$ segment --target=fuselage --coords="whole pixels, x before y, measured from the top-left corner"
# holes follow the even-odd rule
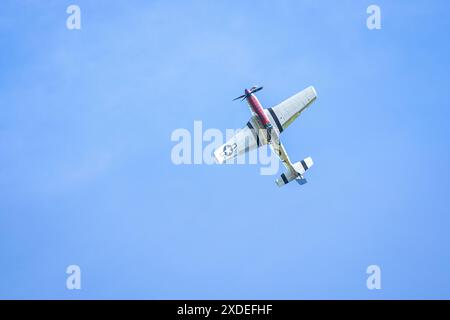
[[[253,111],[258,117],[261,122],[262,126],[267,129],[272,127],[269,119],[265,113],[263,108],[261,104],[257,98],[254,94],[250,93],[250,90],[246,89],[245,88],[245,93],[247,96],[246,100]]]

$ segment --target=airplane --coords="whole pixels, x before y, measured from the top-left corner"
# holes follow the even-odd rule
[[[316,100],[317,96],[316,91],[312,85],[296,94],[272,108],[264,109],[255,94],[257,92],[263,89],[263,87],[253,86],[252,88],[244,90],[244,94],[232,100],[237,100],[246,101],[250,109],[252,116],[244,128],[240,130],[229,140],[213,152],[217,163],[221,164],[238,156],[267,144],[269,144],[271,148],[280,158],[287,170],[275,181],[278,186],[281,187],[294,180],[301,185],[305,184],[307,181],[304,177],[305,172],[314,164],[311,156],[293,164],[279,138],[280,134],[307,108]]]

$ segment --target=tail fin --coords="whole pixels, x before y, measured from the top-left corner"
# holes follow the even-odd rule
[[[282,174],[276,181],[276,183],[279,187],[283,186],[288,183],[295,179],[300,185],[307,183],[307,181],[304,177],[303,175],[313,164],[312,158],[308,157],[301,161],[297,162],[292,165],[295,171],[291,170],[287,172]]]

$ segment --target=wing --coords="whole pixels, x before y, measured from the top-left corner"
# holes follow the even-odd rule
[[[315,89],[311,86],[289,98],[278,105],[272,108],[268,108],[266,113],[272,121],[271,122],[275,124],[274,127],[280,133],[290,125],[305,109],[311,105],[311,104],[317,97]]]
[[[252,150],[256,149],[265,143],[265,139],[260,139],[258,133],[257,129],[255,129],[255,117],[252,117],[246,125],[245,127],[240,130],[229,140],[224,144],[218,148],[214,151],[214,155],[218,163],[223,163],[240,155]]]

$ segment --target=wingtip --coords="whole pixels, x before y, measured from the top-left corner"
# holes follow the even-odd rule
[[[317,97],[317,92],[314,87],[315,86],[311,86],[309,87],[313,94],[316,99]]]
[[[218,164],[223,164],[225,162],[223,157],[221,156],[220,155],[217,150],[214,153],[214,159],[217,165]]]

